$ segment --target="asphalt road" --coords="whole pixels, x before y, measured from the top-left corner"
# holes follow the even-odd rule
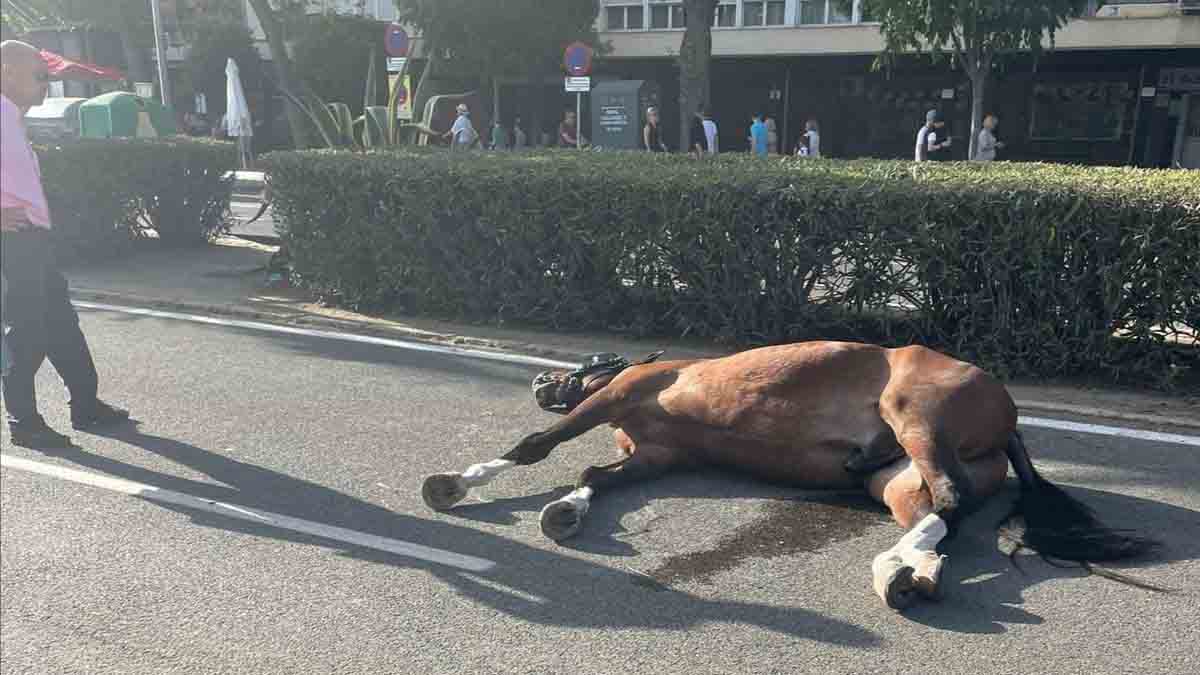
[[[899,615],[886,610],[869,588],[871,560],[900,534],[883,513],[857,498],[835,498],[768,486],[718,473],[682,475],[596,497],[580,537],[561,547],[542,538],[536,520],[542,505],[565,493],[582,467],[611,460],[611,436],[601,429],[563,447],[542,464],[503,475],[450,515],[430,513],[418,494],[424,476],[495,458],[521,437],[555,419],[537,409],[527,387],[534,369],[374,346],[88,311],[81,314],[102,374],[102,395],[133,409],[141,427],[104,437],[76,433],[80,449],[52,455],[12,447],[4,431],[4,455],[106,476],[489,561],[491,569],[477,572],[211,513],[190,503],[133,496],[10,467],[0,468],[0,669],[5,673],[623,673],[1188,673],[1200,659],[1200,451],[1192,447],[1030,429],[1026,438],[1044,473],[1093,505],[1112,524],[1138,528],[1166,541],[1160,559],[1132,571],[1142,579],[1181,590],[1168,595],[1145,592],[1024,557],[1020,573],[996,550],[993,525],[1006,506],[999,501],[969,520],[951,546],[946,600]],[[39,380],[43,407],[51,423],[66,428],[65,398],[48,366]]]

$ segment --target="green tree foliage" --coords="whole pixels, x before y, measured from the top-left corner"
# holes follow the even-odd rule
[[[1087,0],[865,0],[864,13],[880,23],[885,42],[885,59],[910,51],[929,51],[936,57],[948,53],[970,79],[972,86],[972,116],[970,156],[974,156],[984,113],[985,90],[998,56],[1017,51],[1040,53],[1047,41],[1052,47],[1055,32],[1071,18],[1080,15],[1087,5]]]
[[[261,90],[263,77],[263,63],[253,41],[253,37],[244,22],[219,17],[199,19],[192,27],[191,46],[186,67],[195,91],[205,93],[209,110],[217,115],[226,109],[226,66],[228,58],[233,58],[238,65],[241,81],[248,97],[253,97],[252,92]]]
[[[487,82],[490,78],[500,76],[539,77],[558,71],[564,47],[576,39],[596,45],[595,22],[599,9],[598,0],[506,0],[502,2],[479,2],[475,0],[394,0],[403,19],[418,29],[425,44],[426,68],[415,97],[416,113],[420,116],[422,103],[430,96],[425,83],[446,74]]]
[[[150,8],[146,0],[4,0],[5,13],[22,19],[23,27],[58,25],[73,27],[101,29],[116,32],[120,37],[131,80],[148,80],[150,71],[143,50],[153,44],[153,31]]]
[[[384,23],[360,17],[334,14],[309,16],[296,20],[289,36],[295,39],[293,50],[293,65],[296,75],[318,96],[325,101],[347,104],[355,118],[362,113],[366,86],[366,76],[373,58],[379,61],[374,66],[376,91],[386,91],[386,69],[382,66],[383,52],[379,47],[384,37]]]

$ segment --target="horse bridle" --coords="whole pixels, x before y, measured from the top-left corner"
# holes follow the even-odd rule
[[[666,352],[657,351],[636,362],[632,362],[614,353],[598,353],[586,357],[577,369],[560,376],[551,371],[544,372],[535,377],[532,383],[535,399],[542,409],[564,415],[571,411],[584,400],[587,387],[600,377],[614,376],[630,367],[654,362]],[[552,385],[556,385],[555,395],[553,399],[543,398],[537,394]]]

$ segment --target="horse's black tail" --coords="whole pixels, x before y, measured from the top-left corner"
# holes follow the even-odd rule
[[[1152,590],[1165,590],[1112,571],[1093,567],[1092,563],[1114,561],[1138,557],[1150,553],[1159,547],[1159,542],[1105,526],[1095,516],[1091,509],[1042,477],[1033,466],[1019,432],[1014,432],[1006,449],[1006,453],[1020,481],[1020,494],[1010,512],[998,526],[1002,547],[1012,556],[1023,549],[1032,550],[1052,564],[1070,561],[1091,572],[1116,581]]]

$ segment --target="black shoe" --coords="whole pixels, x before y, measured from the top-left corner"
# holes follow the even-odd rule
[[[98,400],[85,414],[76,414],[72,411],[72,425],[75,430],[82,431],[96,430],[123,424],[128,422],[130,415],[129,411],[115,407]]]
[[[74,447],[69,437],[57,432],[51,428],[42,420],[29,423],[10,423],[10,429],[13,445],[39,450],[69,449]]]

